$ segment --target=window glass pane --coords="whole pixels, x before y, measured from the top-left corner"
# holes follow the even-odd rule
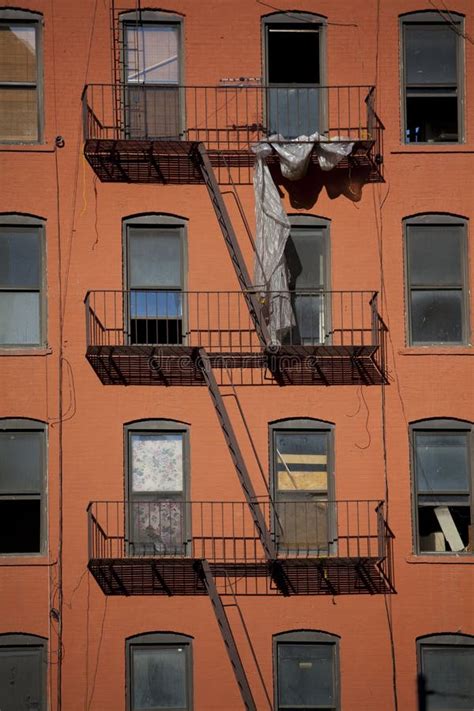
[[[299,229],[293,228],[288,239],[285,249],[285,258],[289,273],[289,289],[315,289],[324,287],[325,273],[325,229]]]
[[[422,647],[422,664],[423,672],[422,685],[426,711],[467,710],[471,711],[474,707],[474,648],[470,647]]]
[[[328,485],[327,460],[327,435],[322,433],[296,432],[294,433],[277,433],[275,458],[277,473],[277,485],[279,491],[287,491],[310,490],[326,493]]]
[[[178,433],[168,434],[131,434],[131,443],[132,487],[133,492],[178,492],[183,490],[183,435]]]
[[[457,81],[457,66],[456,57],[457,33],[447,25],[431,26],[417,26],[405,26],[405,46],[406,80],[408,84],[450,83],[455,85]]]
[[[174,646],[176,647],[150,648],[142,648],[136,647],[132,649],[133,699],[133,711],[155,709],[187,709],[186,651],[184,646]]]
[[[0,288],[17,287],[39,289],[41,282],[41,267],[40,236],[37,228],[21,227],[0,227]]]
[[[40,711],[43,707],[41,699],[42,693],[42,686],[41,682],[42,672],[41,650],[37,648],[30,649],[18,647],[0,647],[0,710],[5,711]]]
[[[183,296],[181,292],[163,291],[139,291],[135,290],[130,293],[130,314],[131,318],[163,318],[174,319],[182,317],[182,302]]]
[[[7,23],[0,23],[0,82],[35,82],[37,69],[36,62],[36,29],[34,25]]]
[[[170,138],[179,139],[181,119],[180,115],[179,90],[178,86],[134,85],[126,87],[126,125],[127,137],[139,139],[164,138]]]
[[[410,282],[412,286],[457,285],[462,285],[463,279],[462,261],[463,257],[463,227],[450,225],[413,225],[408,227],[408,241],[410,276]]]
[[[37,499],[21,499],[9,500],[0,498],[0,553],[40,553],[41,533],[41,501]]]
[[[127,65],[127,82],[132,83],[178,83],[179,79],[178,58],[178,27],[171,25],[141,25],[141,26],[125,26],[127,53],[126,51]]]
[[[3,109],[0,113],[0,138],[4,141],[38,141],[38,96],[36,88],[0,87],[0,105]]]
[[[423,291],[411,291],[411,317],[412,341],[416,343],[459,343],[463,342],[462,313],[463,294],[461,290],[446,290],[440,291],[427,290]]]
[[[335,706],[334,673],[334,644],[291,644],[278,644],[278,687],[279,703],[282,708],[310,709],[327,706],[331,707]]]
[[[20,292],[0,292],[0,344],[36,345],[40,344],[40,300],[38,293]]]
[[[129,231],[129,288],[144,287],[181,287],[181,245],[180,234],[178,230],[171,230],[151,228],[137,229],[132,227]]]
[[[417,486],[419,493],[425,493],[449,491],[456,492],[468,492],[469,486],[468,443],[466,434],[428,434],[416,433],[415,437]]]
[[[30,432],[8,431],[0,433],[0,493],[37,493],[41,492],[43,463],[43,432]]]

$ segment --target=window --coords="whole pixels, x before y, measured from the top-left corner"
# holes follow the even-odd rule
[[[167,633],[148,633],[127,639],[127,673],[128,711],[192,711],[192,638],[186,635]]]
[[[2,634],[0,638],[0,708],[4,711],[46,711],[46,640],[35,635],[19,634]]]
[[[0,142],[31,143],[41,141],[40,108],[42,99],[41,92],[41,77],[39,65],[41,34],[41,14],[8,8],[10,9],[0,9]]]
[[[462,634],[438,634],[417,639],[418,665],[418,681],[419,711],[447,711],[468,710],[474,708],[474,637]]]
[[[279,552],[284,552],[290,555],[323,555],[329,552],[334,553],[334,514],[331,503],[333,499],[332,446],[333,427],[328,423],[316,420],[305,419],[282,420],[270,426],[272,467],[272,487],[275,510],[273,525]]]
[[[407,279],[407,293],[410,345],[441,344],[457,345],[467,343],[469,336],[466,296],[466,221],[455,216],[431,214],[405,219]]]
[[[185,223],[180,219],[162,215],[132,218],[125,221],[126,280],[128,291],[128,312],[129,316],[128,335],[131,344],[181,344],[183,340],[183,304]]]
[[[471,485],[472,477],[471,458],[473,450],[472,423],[455,420],[426,420],[411,425],[415,494],[415,514],[418,552],[453,552],[472,551]]]
[[[339,698],[338,637],[327,633],[312,631],[295,631],[274,635],[274,663],[276,667],[275,680],[275,694],[276,698],[275,711],[340,711]]]
[[[288,275],[288,286],[290,291],[295,324],[282,339],[283,343],[313,345],[327,342],[327,335],[330,331],[329,325],[330,305],[324,292],[328,288],[329,276],[328,262],[329,244],[329,221],[322,218],[295,215],[290,217],[291,229],[285,248],[285,258]]]
[[[188,488],[189,452],[188,427],[182,423],[166,420],[149,420],[139,422],[126,426],[126,440],[128,464],[129,520],[129,547],[131,555],[185,556],[190,538],[190,525],[186,502],[186,493]]]
[[[406,143],[462,142],[462,78],[463,68],[462,45],[463,19],[461,15],[449,12],[445,13],[447,20],[438,13],[422,12],[402,16],[403,74],[403,87],[405,120],[404,127]]]
[[[181,106],[183,102],[180,95],[181,71],[181,17],[172,13],[148,11],[121,13],[125,64],[124,68],[126,137],[136,139],[179,139],[182,129]]]
[[[45,535],[45,483],[44,479],[45,465],[45,424],[34,420],[17,419],[15,420],[0,420],[0,554],[22,554],[43,552]]]
[[[313,14],[294,11],[290,13],[275,13],[264,18],[264,39],[267,94],[267,135],[280,134],[286,138],[293,138],[303,135],[310,135],[316,131],[322,132],[324,123],[324,107],[322,99],[323,69],[322,63],[323,51],[323,28],[324,18]]]
[[[43,220],[25,215],[0,215],[0,346],[38,346],[44,342],[44,306],[42,297],[43,287]]]

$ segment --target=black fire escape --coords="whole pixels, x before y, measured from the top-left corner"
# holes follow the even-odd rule
[[[179,502],[179,520],[188,524],[155,550],[135,548],[130,523],[133,502],[92,502],[88,509],[89,541],[89,568],[106,595],[209,595],[246,709],[257,711],[221,595],[303,595],[382,594],[393,592],[391,546],[392,535],[384,518],[384,502],[368,500],[328,501],[304,517],[308,524],[298,527],[297,544],[286,545],[281,522],[295,519],[292,503],[258,499],[220,389],[225,384],[284,386],[304,384],[324,385],[353,384],[377,385],[385,382],[385,326],[377,310],[377,293],[366,291],[303,292],[298,298],[317,300],[320,309],[330,316],[304,339],[290,337],[276,347],[269,341],[268,298],[254,289],[219,185],[250,183],[254,158],[250,145],[268,137],[265,122],[266,86],[183,86],[178,89],[186,126],[177,136],[154,137],[138,132],[127,105],[127,89],[117,76],[114,85],[88,85],[83,94],[85,156],[98,177],[105,182],[173,184],[205,184],[240,286],[239,292],[182,292],[182,314],[170,313],[163,338],[163,322],[139,340],[130,328],[131,294],[128,290],[92,291],[86,295],[87,359],[104,385],[203,385],[208,389],[244,495],[244,501]],[[357,171],[368,182],[382,182],[382,125],[374,110],[374,87],[342,87],[321,87],[330,117],[336,122],[326,130],[325,141],[342,134],[353,144],[352,152],[334,170]],[[169,520],[170,502],[153,503],[160,520]],[[277,162],[274,154],[267,162]]]

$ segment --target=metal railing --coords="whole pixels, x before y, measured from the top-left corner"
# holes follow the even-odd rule
[[[85,298],[87,346],[171,346],[175,349],[202,348],[215,353],[260,353],[262,349],[242,291],[102,290],[88,292]],[[257,315],[266,322],[274,342],[284,348],[301,348],[326,347],[329,354],[331,348],[354,348],[383,346],[386,328],[377,311],[377,293],[368,291],[338,291],[304,290],[260,293],[255,289],[256,303],[261,312]]]
[[[203,142],[209,151],[248,151],[252,144],[270,137],[275,142],[318,133],[321,141],[337,140],[375,143],[374,155],[382,153],[381,143],[383,126],[375,111],[375,87],[364,85],[319,86],[315,85],[267,85],[231,83],[211,86],[122,84],[91,84],[86,86],[83,93],[83,120],[85,140],[175,141],[180,140]]]
[[[88,505],[89,560],[151,558],[165,560],[173,560],[187,558],[234,564],[265,562],[266,557],[247,502],[223,501],[186,501],[157,499],[153,500],[134,499],[129,501],[95,501]],[[351,559],[376,559],[381,562],[387,557],[392,535],[384,519],[384,503],[377,500],[345,500],[333,501],[318,497],[311,500],[261,501],[259,505],[273,540],[279,559],[308,559],[321,557]]]

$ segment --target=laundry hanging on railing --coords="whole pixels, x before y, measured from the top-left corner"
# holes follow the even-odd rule
[[[279,154],[282,175],[290,180],[298,180],[306,175],[312,150],[317,153],[319,165],[323,171],[331,170],[345,157],[351,153],[354,144],[337,137],[329,142],[317,132],[309,136],[301,136],[296,139],[286,139],[280,135],[271,135],[267,142],[260,142],[251,148],[256,156],[254,172],[254,182],[256,221],[256,255],[254,277],[254,284],[261,289],[261,296],[264,306],[264,314],[269,326],[271,342],[279,345],[286,332],[295,325],[295,321],[288,284],[287,268],[284,253],[291,227],[265,159],[272,154],[273,149]]]
[[[256,219],[256,256],[254,276],[254,284],[261,289],[261,298],[265,307],[265,316],[269,326],[271,343],[279,344],[283,332],[294,324],[294,317],[290,300],[284,251],[290,231],[290,223],[284,210],[276,187],[271,176],[269,169],[264,159],[272,153],[271,145],[262,142],[253,147],[256,158],[254,173],[254,184]]]
[[[333,137],[330,141],[324,136],[316,132],[308,136],[301,136],[295,139],[286,139],[279,134],[270,136],[268,140],[279,156],[282,175],[286,178],[293,181],[304,177],[308,169],[311,154],[313,150],[317,156],[320,168],[324,171],[332,170],[343,158],[348,156],[352,151],[354,144],[339,136]]]

